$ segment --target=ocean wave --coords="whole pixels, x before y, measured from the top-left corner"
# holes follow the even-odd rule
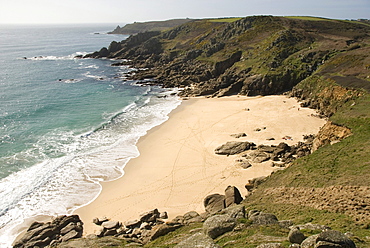
[[[72,132],[55,131],[49,134],[35,144],[29,156],[36,152],[40,158],[44,154],[44,160],[30,167],[14,173],[0,181],[0,198],[3,199],[0,205],[0,245],[6,246],[12,242],[17,234],[17,228],[23,220],[39,215],[58,215],[71,213],[75,209],[86,204],[96,198],[101,190],[100,182],[113,180],[122,176],[124,167],[130,159],[139,155],[136,145],[138,139],[150,129],[162,123],[168,119],[168,115],[180,102],[177,97],[158,98],[153,95],[147,95],[130,104],[120,111],[109,116],[108,120],[99,127],[85,135],[77,135]],[[55,158],[51,158],[50,154],[54,154]]]
[[[37,61],[44,60],[54,61],[55,60],[72,60],[76,59],[76,56],[82,56],[88,54],[85,52],[78,52],[65,56],[56,56],[50,55],[42,56],[26,57],[19,58],[21,59]]]

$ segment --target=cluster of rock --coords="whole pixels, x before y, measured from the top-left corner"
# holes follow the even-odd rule
[[[65,242],[69,240],[81,237],[83,232],[83,224],[80,219],[78,215],[64,216],[66,215],[55,218],[53,221],[44,223],[39,222],[35,222],[31,224],[31,225],[21,239],[16,242],[13,246],[15,248],[31,248],[38,247],[55,246],[60,243]]]
[[[215,194],[208,195],[204,200],[204,205],[206,212],[206,213],[213,214],[222,210],[223,209],[235,204],[239,204],[241,203],[243,199],[241,195],[239,190],[234,186],[228,186],[225,190],[225,194],[223,195],[217,193]]]
[[[157,208],[140,215],[139,219],[128,221],[122,223],[118,221],[113,221],[106,218],[95,218],[92,222],[101,227],[97,233],[88,235],[88,238],[92,239],[99,237],[114,236],[124,240],[130,243],[143,244],[155,239],[168,233],[175,230],[184,224],[177,222],[169,222],[165,223],[164,220],[168,218],[167,214],[166,212],[160,213]]]
[[[302,225],[293,225],[293,222],[289,220],[285,220],[279,221],[277,217],[274,214],[262,212],[258,210],[250,210],[247,214],[243,205],[234,205],[220,211],[216,214],[205,219],[202,228],[194,230],[193,234],[180,242],[175,247],[179,248],[190,247],[219,247],[214,240],[224,234],[233,231],[238,232],[252,227],[270,225],[277,225],[284,229],[290,229],[288,236],[283,241],[288,240],[291,244],[290,248],[328,248],[332,247],[343,248],[354,248],[356,247],[353,241],[347,236],[338,231],[330,230],[330,227],[310,223]],[[286,247],[281,243],[277,243],[272,241],[267,242],[259,245],[258,248],[279,248]],[[308,230],[320,232],[317,235],[305,236],[300,230]],[[191,246],[195,244],[202,245],[200,246]],[[246,218],[249,222],[245,222]]]
[[[251,166],[250,162],[255,163],[261,163],[270,160],[281,163],[274,163],[273,165],[282,167],[291,162],[295,159],[301,157],[308,155],[311,153],[314,136],[312,135],[304,136],[305,142],[298,142],[298,144],[291,146],[283,142],[282,142],[276,146],[274,145],[260,145],[258,146],[252,142],[232,141],[226,143],[220,146],[215,149],[215,153],[219,155],[234,155],[239,154],[243,158],[236,160],[243,168],[247,168]]]
[[[118,246],[120,241],[125,241],[130,246],[140,247],[183,226],[195,223],[203,223],[201,227],[193,229],[188,233],[178,237],[174,247],[178,248],[199,247],[205,247],[218,248],[215,239],[229,232],[238,232],[260,226],[276,225],[283,229],[290,229],[289,234],[286,238],[279,238],[277,243],[277,237],[266,236],[263,242],[259,242],[258,248],[283,248],[282,242],[289,241],[291,248],[328,248],[332,247],[345,248],[356,248],[355,244],[348,236],[336,231],[332,231],[329,227],[315,224],[296,225],[290,220],[279,220],[275,215],[257,210],[251,210],[246,213],[245,206],[238,204],[243,200],[238,189],[233,186],[228,186],[225,191],[225,195],[213,194],[206,197],[204,201],[206,212],[201,214],[192,211],[166,222],[167,216],[166,212],[161,213],[156,209],[142,214],[137,220],[127,221],[123,223],[105,218],[96,218],[92,221],[102,228],[95,234],[89,234],[84,238],[80,238],[82,233],[82,223],[76,215],[58,217],[53,222],[43,223],[34,222],[22,239],[16,243],[13,247],[51,247],[56,246],[65,248],[76,247],[90,247],[110,245]],[[306,236],[304,230],[316,230],[318,234]]]

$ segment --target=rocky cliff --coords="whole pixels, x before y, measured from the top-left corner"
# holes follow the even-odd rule
[[[297,84],[320,70],[321,75],[325,75],[345,87],[357,87],[368,88],[368,63],[370,26],[356,22],[322,19],[287,18],[268,16],[254,16],[245,18],[229,19],[201,20],[190,22],[164,32],[149,32],[132,36],[121,42],[112,42],[108,49],[104,48],[98,52],[87,55],[86,57],[103,58],[128,59],[133,66],[151,69],[136,73],[132,78],[138,80],[149,78],[157,84],[167,87],[182,87],[182,96],[195,96],[204,95],[221,96],[234,94],[251,95],[263,95],[280,93],[291,89]],[[320,68],[325,64],[325,70]]]

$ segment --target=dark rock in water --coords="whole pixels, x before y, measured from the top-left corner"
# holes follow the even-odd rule
[[[223,234],[227,232],[232,231],[235,226],[236,226],[237,222],[235,218],[232,218],[227,215],[215,215],[210,217],[205,221],[203,225],[203,229],[204,233],[208,235],[210,238],[214,239]]]
[[[241,195],[239,190],[234,186],[228,186],[225,191],[225,207],[228,207],[232,205],[233,204],[239,204],[243,199]]]
[[[191,236],[177,244],[175,247],[176,248],[192,248],[196,247],[213,248],[217,248],[221,247],[214,243],[213,239],[212,239],[208,236],[202,233],[196,233]]]
[[[225,208],[225,196],[216,193],[208,196],[204,199],[204,205],[206,212],[210,213],[214,213],[219,211]]]
[[[219,155],[233,155],[238,154],[242,152],[250,149],[255,146],[255,144],[250,142],[243,142],[231,141],[220,146],[215,149],[215,153]]]
[[[13,247],[17,248],[34,247],[44,247],[50,245],[53,241],[53,245],[54,244],[72,239],[81,237],[83,230],[83,224],[77,215],[73,215],[69,216],[62,216],[55,218],[52,222],[42,223],[37,222],[33,223],[21,239],[16,242]]]

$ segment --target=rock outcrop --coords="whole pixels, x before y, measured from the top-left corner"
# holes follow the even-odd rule
[[[314,151],[321,147],[325,145],[332,144],[336,143],[347,137],[351,135],[351,131],[349,128],[335,124],[330,121],[328,121],[320,130],[313,142],[313,145],[312,150]]]
[[[17,248],[40,247],[45,247],[51,245],[55,245],[62,242],[81,237],[83,230],[83,224],[80,219],[79,216],[75,215],[65,216],[66,215],[55,218],[52,222],[42,223],[34,222],[28,229],[21,239],[16,242],[13,247]]]
[[[215,215],[211,217],[210,217],[204,222],[203,229],[204,233],[210,237],[210,238],[214,239],[223,234],[232,230],[236,226],[237,222],[235,218],[231,218],[230,216],[226,215]]]
[[[243,199],[241,195],[239,190],[234,186],[228,186],[225,190],[225,195],[217,194],[219,193],[208,195],[204,200],[204,206],[207,213],[213,214],[235,204],[240,204]]]
[[[238,154],[247,150],[251,149],[255,147],[255,144],[250,142],[243,142],[231,141],[220,146],[215,149],[215,153],[219,155],[233,155]]]

